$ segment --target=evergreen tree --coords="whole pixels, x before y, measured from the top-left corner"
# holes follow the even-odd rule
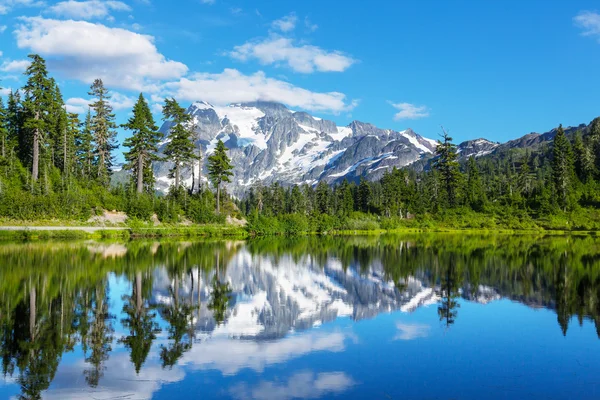
[[[481,211],[483,205],[485,201],[485,193],[483,185],[481,180],[480,173],[475,160],[474,157],[470,157],[467,166],[467,199],[471,207],[476,211]]]
[[[233,167],[230,162],[230,160],[226,153],[228,149],[225,146],[223,142],[219,140],[213,154],[208,157],[208,173],[211,181],[217,190],[217,213],[220,213],[221,184],[224,182],[231,182],[230,177],[233,176]]]
[[[8,96],[7,105],[7,127],[8,131],[7,135],[7,154],[13,155],[12,154],[18,145],[19,138],[21,137],[21,133],[23,129],[23,111],[22,109],[20,92],[18,90],[15,92],[10,92]]]
[[[325,214],[330,214],[330,197],[331,197],[329,185],[324,181],[320,181],[317,186],[316,193],[317,203],[317,207],[320,213]]]
[[[194,150],[194,146],[191,139],[191,133],[187,125],[190,120],[190,116],[186,113],[184,108],[180,106],[175,99],[165,99],[165,104],[163,108],[163,120],[168,121],[169,119],[172,123],[169,133],[169,141],[165,148],[165,155],[167,159],[173,163],[173,167],[170,171],[169,177],[175,179],[175,190],[179,190],[180,186],[180,180],[181,168],[195,158]]]
[[[582,182],[586,182],[593,177],[595,171],[593,150],[593,146],[584,143],[582,136],[580,131],[576,132],[573,147],[575,162],[575,170],[578,177]]]
[[[343,216],[347,216],[351,214],[354,210],[354,200],[351,187],[347,179],[344,179],[341,185],[339,186],[337,191],[338,195],[338,213]]]
[[[569,198],[573,189],[574,177],[573,156],[570,144],[565,134],[561,124],[553,141],[552,171],[553,181],[558,203],[563,210],[566,210],[570,203]]]
[[[452,207],[457,204],[457,192],[459,187],[460,177],[459,165],[457,160],[458,156],[456,150],[456,145],[452,144],[452,139],[444,129],[442,137],[444,142],[438,142],[437,150],[436,151],[437,157],[434,162],[433,166],[439,173],[442,184],[446,193],[448,204]]]
[[[359,210],[366,213],[370,211],[370,206],[372,198],[372,191],[371,187],[368,182],[363,178],[361,178],[357,193],[358,198],[356,203],[358,204]]]
[[[93,112],[91,123],[91,130],[94,141],[95,164],[98,181],[104,186],[108,187],[110,183],[110,177],[112,173],[113,158],[112,151],[117,148],[115,115],[113,112],[113,108],[109,102],[110,98],[109,91],[105,88],[102,79],[96,79],[92,85],[88,94],[95,99],[89,106]]]
[[[81,130],[77,129],[77,134],[75,138],[76,156],[78,165],[78,169],[82,177],[91,178],[92,176],[92,170],[94,166],[94,148],[93,144],[92,121],[91,111],[89,108]]]
[[[8,115],[8,111],[5,107],[2,99],[0,96],[0,144],[1,148],[0,150],[0,154],[3,158],[7,156],[7,149],[9,140]]]
[[[590,145],[593,155],[595,167],[595,172],[600,174],[600,117],[597,117],[590,123],[589,138]]]
[[[76,113],[67,113],[67,123],[63,138],[63,161],[65,174],[68,176],[71,174],[76,172],[76,154],[77,150],[76,145],[76,140],[80,134],[81,123],[79,119],[79,115]]]
[[[24,87],[25,95],[24,107],[26,115],[24,125],[26,132],[22,132],[21,138],[19,142],[21,153],[21,158],[27,165],[31,165],[32,181],[37,182],[39,175],[40,151],[46,138],[45,134],[47,127],[47,115],[49,111],[49,106],[52,101],[51,97],[52,91],[51,82],[48,78],[47,68],[44,59],[38,55],[30,54],[31,63],[26,70],[25,74],[28,78]]]
[[[153,176],[152,169],[152,162],[160,159],[157,155],[159,141],[161,136],[155,123],[148,104],[141,93],[133,109],[133,115],[123,127],[128,130],[132,131],[132,136],[128,138],[124,141],[123,145],[131,149],[127,152],[123,154],[128,163],[124,166],[133,172],[136,185],[136,193],[141,194],[145,187],[147,192],[152,193],[154,180],[145,182],[145,176]]]

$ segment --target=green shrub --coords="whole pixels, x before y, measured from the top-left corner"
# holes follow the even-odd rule
[[[143,194],[141,195],[132,194],[128,202],[126,212],[129,218],[135,219],[143,221],[148,221],[151,219],[154,209],[153,199],[148,195]]]
[[[288,214],[280,217],[281,223],[281,227],[286,235],[295,235],[306,234],[309,229],[309,225],[308,220],[305,216],[298,214]]]

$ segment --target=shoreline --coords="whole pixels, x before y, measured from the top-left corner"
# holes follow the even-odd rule
[[[511,235],[525,235],[529,234],[548,235],[598,235],[598,231],[573,230],[523,229],[477,229],[471,228],[463,229],[438,227],[426,228],[407,228],[364,230],[337,230],[324,233],[314,232],[305,232],[293,234],[263,235],[253,234],[243,227],[231,225],[190,225],[155,227],[133,227],[125,226],[103,227],[99,226],[49,225],[9,225],[0,227],[0,242],[14,240],[31,241],[36,240],[59,239],[120,239],[131,240],[149,238],[225,238],[246,239],[277,237],[332,236],[373,236],[403,234],[449,234],[492,235],[496,234]]]

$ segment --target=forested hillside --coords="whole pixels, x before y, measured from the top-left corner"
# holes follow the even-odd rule
[[[94,81],[88,93],[92,100],[85,119],[67,111],[58,85],[48,73],[44,59],[30,54],[31,63],[26,72],[27,82],[22,89],[10,92],[6,104],[0,100],[0,217],[6,220],[34,220],[57,219],[83,221],[106,210],[125,211],[131,219],[147,221],[155,214],[159,221],[175,223],[186,219],[195,223],[224,222],[226,215],[247,216],[250,231],[257,234],[317,232],[406,228],[492,228],[529,229],[534,228],[594,230],[600,228],[600,117],[583,126],[565,131],[560,127],[545,135],[531,135],[500,145],[485,141],[472,141],[456,146],[445,131],[433,156],[423,156],[417,163],[401,169],[387,169],[380,180],[340,181],[322,180],[313,184],[293,185],[278,181],[266,186],[256,183],[234,201],[227,191],[227,184],[236,179],[226,146],[220,139],[211,152],[203,156],[195,144],[192,118],[175,99],[165,99],[162,118],[170,126],[165,138],[159,130],[147,102],[141,93],[124,128],[129,134],[124,142],[127,178],[125,183],[110,185],[117,145],[115,116],[110,101],[110,93],[101,80]],[[168,162],[171,186],[167,195],[156,192],[153,164],[157,162]],[[210,184],[204,184],[194,173],[198,165],[205,165]],[[192,184],[187,186],[181,176],[192,170]]]

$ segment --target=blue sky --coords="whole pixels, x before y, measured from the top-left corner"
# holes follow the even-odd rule
[[[88,87],[93,79],[100,76],[115,94],[113,99],[120,121],[124,121],[139,91],[145,92],[158,116],[163,97],[173,96],[186,106],[197,99],[222,104],[263,99],[279,101],[296,110],[302,109],[344,125],[355,119],[398,130],[410,127],[424,136],[436,138],[442,124],[457,141],[481,137],[500,142],[534,131],[546,131],[560,124],[571,125],[588,122],[600,114],[600,3],[591,1],[418,2],[390,1],[287,1],[181,0],[66,1],[0,0],[0,77],[4,88],[22,86],[26,54],[36,52],[47,58],[50,72],[58,79],[71,111],[84,111]]]

